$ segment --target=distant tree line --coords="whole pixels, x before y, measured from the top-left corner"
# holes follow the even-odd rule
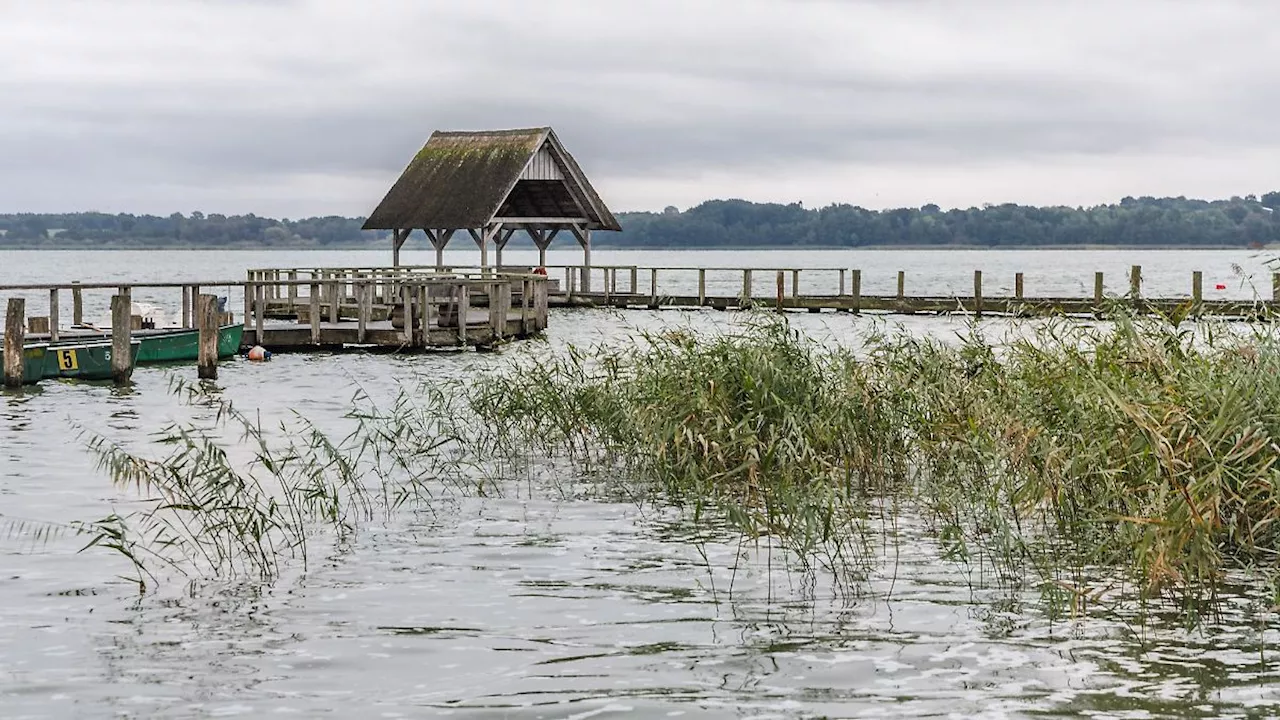
[[[1213,201],[1178,198],[1126,197],[1116,204],[1087,207],[1040,207],[1011,204],[944,210],[935,205],[874,211],[842,203],[809,210],[800,204],[755,203],[742,200],[710,200],[682,212],[671,206],[660,212],[619,213],[624,233],[599,233],[599,244],[622,247],[751,247],[796,246],[824,247],[897,246],[1197,246],[1244,247],[1280,243],[1280,191]],[[364,218],[318,217],[295,220],[239,215],[191,213],[160,216],[86,212],[59,214],[0,214],[0,248],[7,247],[316,247],[380,247],[389,240],[387,231],[361,231]]]

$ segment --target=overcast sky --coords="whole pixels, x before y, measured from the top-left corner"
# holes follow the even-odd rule
[[[1052,0],[863,0],[0,0],[0,211],[217,212],[283,216],[368,214],[432,130],[553,126],[614,211],[688,206],[718,196],[822,205],[842,201],[877,208],[937,203],[945,207],[1004,202],[1088,205],[1141,194],[1222,197],[1280,189],[1280,6],[1273,0]]]

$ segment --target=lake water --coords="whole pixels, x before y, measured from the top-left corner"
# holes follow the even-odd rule
[[[1052,623],[1030,598],[1009,597],[963,566],[941,561],[926,532],[901,527],[866,595],[850,599],[783,569],[763,551],[749,551],[735,575],[736,544],[690,544],[699,530],[680,517],[628,504],[561,496],[552,490],[514,486],[497,498],[454,498],[431,513],[402,513],[368,525],[348,543],[318,545],[306,568],[293,566],[273,585],[209,582],[190,586],[176,577],[140,597],[120,557],[95,550],[78,553],[82,539],[66,535],[39,542],[15,522],[92,520],[128,506],[133,495],[112,489],[78,432],[96,432],[142,450],[164,424],[193,414],[167,390],[171,374],[194,379],[194,368],[141,368],[130,388],[55,382],[0,399],[0,718],[297,716],[306,717],[608,718],[613,717],[756,718],[845,717],[1268,717],[1280,713],[1280,622],[1259,589],[1244,587],[1227,600],[1222,615],[1191,631],[1176,613],[1156,614],[1139,624],[1125,608]],[[932,292],[961,292],[980,268],[993,288],[1024,271],[1028,294],[1090,294],[1094,270],[1107,272],[1110,291],[1123,292],[1130,264],[1142,264],[1151,295],[1189,292],[1191,270],[1203,270],[1207,296],[1250,297],[1249,278],[1268,294],[1270,269],[1257,253],[1220,251],[670,252],[595,251],[597,264],[862,268],[865,292],[891,291],[898,269]],[[418,377],[464,377],[508,361],[508,353],[280,355],[271,363],[227,362],[216,384],[219,394],[269,424],[296,412],[337,432],[357,387],[382,400]],[[355,252],[2,252],[0,282],[236,279],[252,266],[380,264],[387,254]],[[522,352],[557,353],[570,343],[624,342],[634,328],[684,324],[711,331],[735,323],[736,312],[553,311],[546,343],[527,343]],[[880,320],[833,314],[796,314],[792,322],[814,334],[845,341]],[[912,331],[944,333],[965,327],[960,319],[913,317],[900,320]],[[576,263],[577,252],[553,252],[552,263]],[[510,262],[531,262],[533,253],[511,251]],[[449,262],[475,262],[461,251]],[[406,261],[433,262],[424,252]]]

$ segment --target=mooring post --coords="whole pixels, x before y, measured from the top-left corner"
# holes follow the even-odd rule
[[[255,314],[254,318],[255,332],[255,342],[260,345],[263,343],[264,331],[264,321],[266,309],[266,304],[267,286],[259,283],[255,288]]]
[[[111,297],[112,329],[112,346],[111,369],[113,381],[120,386],[129,382],[133,368],[131,348],[131,290],[127,287],[120,287],[117,294]]]
[[[981,317],[983,308],[982,270],[974,270],[974,310],[975,316]]]
[[[838,293],[840,297],[846,295],[846,269],[842,268],[838,270],[839,276],[839,289]]]
[[[905,297],[905,271],[898,271],[897,278],[897,300],[900,302],[904,301]]]
[[[80,281],[73,281],[72,295],[73,301],[73,326],[80,327],[83,323],[83,311],[82,290],[78,286]]]
[[[780,313],[784,311],[785,287],[785,272],[779,269],[776,274],[776,310]]]
[[[198,379],[217,380],[218,338],[217,297],[212,294],[201,294],[196,297],[195,321],[198,331]],[[257,343],[261,343],[261,338],[254,338]]]
[[[1202,303],[1202,271],[1193,271],[1192,276],[1192,303],[1197,313]],[[1273,281],[1273,293],[1274,291],[1274,279]]]
[[[700,268],[698,272],[698,303],[700,307],[705,305],[706,301],[706,268]]]
[[[1141,284],[1141,266],[1137,265],[1132,265],[1130,275],[1130,292],[1131,298],[1135,301],[1140,300]]]
[[[24,372],[24,359],[23,348],[25,337],[25,298],[8,298],[4,341],[3,374],[4,387],[17,388],[23,384]]]
[[[1272,273],[1272,302],[1280,302],[1280,273]]]
[[[1095,315],[1100,316],[1102,311],[1104,299],[1104,273],[1100,271],[1095,273],[1094,284],[1094,307]]]
[[[357,286],[358,300],[358,342],[364,343],[366,339],[367,327],[371,309],[373,285],[366,283],[361,277],[361,283]]]
[[[192,316],[190,286],[184,285],[181,289],[181,303],[182,307],[181,326],[185,328],[193,327],[192,322]]]
[[[792,269],[792,295],[795,299],[799,297],[799,279],[800,269]]]
[[[1015,298],[1020,301],[1024,296],[1024,274],[1018,271],[1015,275]]]
[[[861,273],[860,269],[852,269],[850,274],[851,284],[850,290],[853,299],[852,304],[852,311],[855,313],[860,313],[861,297]]]
[[[749,269],[743,269],[743,284],[741,305],[746,305],[750,304],[752,295],[752,271]]]
[[[50,341],[55,342],[59,340],[60,309],[59,292],[57,288],[50,289],[49,314],[49,327]]]
[[[309,319],[311,334],[311,341],[313,345],[320,345],[320,284],[314,281],[315,277],[314,273],[312,277],[313,281],[309,287]]]
[[[466,282],[462,282],[457,286],[458,300],[458,315],[457,319],[459,344],[465,346],[467,342],[467,319],[471,307],[469,288]]]
[[[407,283],[401,284],[401,298],[403,309],[403,323],[404,345],[412,347],[414,344],[414,326],[413,317],[414,317],[412,300],[413,296],[412,289]],[[459,322],[463,322],[460,317]]]
[[[246,282],[243,289],[244,299],[243,322],[245,329],[249,329],[253,327],[253,308],[255,297],[252,284],[255,274],[251,269],[247,274]],[[261,338],[255,338],[255,341],[260,343]],[[197,313],[201,312],[197,304]]]

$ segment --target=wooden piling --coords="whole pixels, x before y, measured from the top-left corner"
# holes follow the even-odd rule
[[[414,330],[413,295],[412,288],[406,283],[401,285],[401,300],[403,308],[403,326],[404,344],[410,347],[414,346]]]
[[[1273,302],[1280,302],[1280,273],[1272,273],[1272,298]]]
[[[32,316],[27,319],[27,329],[32,335],[48,334],[50,330],[50,322],[48,316]]]
[[[3,363],[3,385],[9,388],[18,388],[23,384],[24,372],[24,358],[23,347],[25,339],[24,331],[25,315],[25,298],[8,298],[5,328]]]
[[[1101,310],[1104,300],[1104,276],[1103,272],[1096,272],[1094,280],[1094,304],[1095,310]]]
[[[1024,298],[1024,274],[1018,271],[1015,275],[1015,298],[1020,301]]]
[[[749,269],[743,269],[742,305],[748,305],[751,303],[752,291],[752,271]]]
[[[905,299],[905,271],[898,271],[897,278],[897,298],[900,303]]]
[[[181,303],[182,307],[181,326],[185,328],[193,327],[192,322],[192,314],[190,304],[191,300],[190,291],[190,287],[184,285],[181,290],[182,292],[182,298]]]
[[[264,322],[266,311],[266,301],[267,287],[259,283],[255,288],[255,312],[254,317],[255,339],[258,344],[262,344],[262,339],[264,335]]]
[[[658,270],[654,268],[651,269],[650,286],[650,306],[655,309],[658,304],[658,284],[657,280],[658,276]]]
[[[842,267],[839,271],[839,286],[838,295],[843,297],[846,293],[846,276],[847,270]]]
[[[312,282],[309,287],[309,319],[311,335],[311,341],[313,345],[320,345],[320,284],[316,282]]]
[[[458,341],[460,345],[465,345],[467,341],[467,319],[470,309],[470,295],[468,286],[465,282],[457,285],[458,298],[457,309],[458,315],[457,323],[458,327]]]
[[[1193,305],[1198,313],[1202,301],[1202,271],[1193,271],[1192,276],[1192,299]],[[1273,281],[1273,293],[1274,291],[1274,279]]]
[[[51,342],[55,342],[59,340],[60,309],[59,292],[57,288],[52,288],[50,291],[49,314],[50,338]]]
[[[974,307],[973,307],[975,315],[981,317],[983,310],[982,270],[974,270]]]
[[[630,269],[630,288],[631,294],[638,294],[638,267],[633,265]]]
[[[247,280],[243,289],[244,298],[243,313],[244,314],[243,323],[246,329],[255,327],[253,322],[254,314],[255,294],[253,288],[253,278],[257,275],[253,271],[249,271]],[[199,308],[197,305],[197,313],[199,313]]]
[[[1130,297],[1135,301],[1141,298],[1141,266],[1137,265],[1132,265],[1130,273]]]
[[[785,289],[785,271],[779,270],[776,274],[776,310],[780,313],[784,311]]]
[[[195,319],[198,331],[198,379],[217,380],[218,342],[217,297],[212,294],[201,294],[196,296],[196,304]],[[255,341],[261,343],[261,338],[256,336]]]
[[[357,285],[358,303],[358,323],[357,338],[359,343],[364,343],[366,339],[367,327],[371,309],[371,300],[372,286],[368,284],[362,283]]]
[[[792,272],[792,295],[795,299],[799,297],[799,276],[800,270],[794,269]]]
[[[850,275],[850,293],[852,297],[852,312],[859,313],[861,308],[861,273],[860,269],[852,269]]]
[[[706,305],[706,269],[701,267],[698,271],[698,304],[700,307]]]
[[[111,299],[112,329],[112,345],[111,368],[113,381],[120,386],[129,382],[133,368],[131,348],[131,290],[127,287],[121,287]]]
[[[73,311],[73,326],[76,327],[83,325],[83,307],[82,292],[79,287],[72,287]],[[73,286],[79,285],[78,281],[73,281]]]

